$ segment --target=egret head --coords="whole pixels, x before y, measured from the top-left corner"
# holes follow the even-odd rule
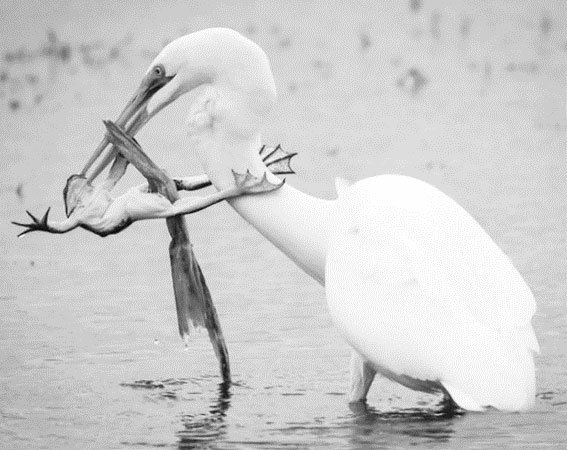
[[[223,101],[218,112],[224,114],[230,109],[234,117],[245,115],[251,123],[262,123],[276,101],[276,89],[268,58],[260,47],[234,30],[223,28],[210,28],[186,35],[175,40],[166,46],[157,56],[151,64],[138,88],[116,121],[117,125],[126,129],[130,134],[134,134],[161,110],[184,94],[195,92],[206,86],[210,87],[222,97]],[[87,163],[81,174],[87,171],[109,143],[106,137]],[[113,159],[106,157],[94,171],[98,174]]]
[[[268,113],[276,99],[276,90],[268,58],[260,47],[234,30],[223,28],[211,28],[190,34],[177,39],[165,47],[151,64],[146,76],[152,73],[155,67],[164,67],[166,76],[172,77],[171,82],[158,90],[148,103],[147,110],[150,117],[179,97],[204,85],[209,85],[228,94],[235,94],[240,96],[242,100],[253,103],[249,105],[259,116]]]

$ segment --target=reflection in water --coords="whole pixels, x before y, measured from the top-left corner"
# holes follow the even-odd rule
[[[439,409],[399,409],[388,411],[378,411],[364,403],[349,403],[349,407],[356,417],[352,426],[352,435],[351,444],[356,447],[370,443],[391,442],[393,437],[397,437],[396,442],[405,441],[409,438],[413,443],[418,442],[422,444],[429,443],[444,443],[449,442],[454,433],[454,424],[464,413],[449,403],[441,403]]]
[[[176,433],[178,440],[178,448],[184,450],[188,449],[201,448],[206,444],[216,441],[226,434],[226,425],[225,420],[226,412],[230,406],[230,400],[231,396],[230,387],[230,382],[221,382],[218,388],[218,396],[211,406],[208,413],[195,415],[189,414],[182,415],[182,423],[184,428]]]

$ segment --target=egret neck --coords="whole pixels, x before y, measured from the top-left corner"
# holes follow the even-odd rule
[[[284,183],[280,189],[265,194],[241,196],[228,201],[232,207],[246,220],[308,274],[324,286],[325,263],[332,222],[335,201],[321,199],[310,196]]]
[[[254,195],[241,196],[228,201],[233,208],[265,237],[319,283],[324,284],[325,259],[333,216],[334,201],[321,199],[310,196],[284,183],[281,188],[271,192]],[[207,114],[194,113],[189,116],[189,134],[192,147],[196,149],[200,161],[211,182],[219,191],[233,187],[235,182],[233,172],[244,173],[249,170],[253,176],[260,177],[266,172],[269,182],[280,183],[279,179],[268,170],[258,153],[261,143],[260,133],[255,133],[251,136],[243,133]]]

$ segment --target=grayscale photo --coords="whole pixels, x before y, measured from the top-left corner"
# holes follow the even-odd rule
[[[0,6],[0,449],[562,449],[567,447],[567,211],[566,96],[567,16],[564,2],[549,0],[386,0],[338,2],[327,0],[256,1],[184,0],[142,1],[5,0]]]

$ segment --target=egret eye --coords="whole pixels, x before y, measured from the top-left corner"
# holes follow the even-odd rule
[[[156,77],[163,77],[165,74],[165,70],[163,66],[161,65],[157,65],[153,68],[153,72]]]

